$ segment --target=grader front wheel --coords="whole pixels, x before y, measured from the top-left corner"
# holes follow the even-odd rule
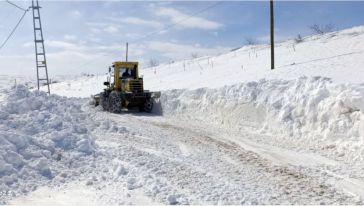
[[[110,112],[115,113],[120,113],[122,108],[121,103],[122,105],[122,99],[120,93],[121,92],[113,91],[112,91],[109,96],[109,107],[108,107]]]
[[[100,96],[99,105],[101,105],[103,109],[103,110],[108,111],[109,109],[109,104],[108,100],[109,102],[108,98],[105,93],[101,93]]]

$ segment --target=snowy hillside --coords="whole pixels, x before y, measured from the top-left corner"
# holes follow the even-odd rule
[[[102,91],[106,75],[82,77],[50,85],[52,96],[47,96],[44,92],[30,91],[24,86],[13,87],[4,82],[0,92],[3,96],[0,106],[0,202],[18,205],[66,205],[179,204],[364,204],[364,98],[364,60],[363,56],[364,40],[364,26],[319,36],[306,37],[300,44],[289,41],[278,44],[276,49],[277,59],[276,70],[269,70],[269,47],[265,45],[248,46],[217,56],[181,61],[142,70],[147,90],[162,90],[162,97],[156,102],[153,114],[137,113],[111,114],[89,104],[90,96]],[[12,78],[6,77],[6,82],[10,82]]]
[[[219,56],[208,56],[190,60],[180,61],[170,64],[164,64],[154,68],[143,69],[141,72],[145,79],[146,89],[155,90],[163,90],[187,88],[188,89],[195,89],[203,87],[216,88],[243,82],[254,81],[261,79],[295,79],[301,76],[320,76],[330,78],[336,83],[363,83],[364,75],[364,60],[363,56],[364,40],[364,26],[361,26],[337,32],[314,36],[304,38],[302,43],[297,43],[293,40],[284,42],[276,45],[276,70],[270,71],[270,49],[268,45],[261,45],[245,46],[241,48]],[[84,78],[74,81],[68,81],[58,84],[52,85],[53,91],[60,95],[79,97],[88,97],[92,94],[102,91],[103,87],[102,83],[106,80],[106,76],[95,76],[97,77]],[[100,73],[107,72],[104,68],[100,68]]]
[[[159,90],[185,88],[191,89],[205,87],[216,88],[227,85],[250,81],[256,81],[263,78],[270,79],[293,79],[303,76],[320,76],[332,78],[335,83],[362,83],[364,75],[364,60],[363,55],[364,41],[364,27],[357,27],[352,29],[331,33],[321,36],[314,36],[306,38],[300,44],[293,41],[284,42],[276,45],[276,70],[270,72],[270,47],[266,45],[246,46],[234,51],[215,57],[202,57],[198,59],[179,62],[169,65],[165,65],[144,71],[147,87],[154,90]]]

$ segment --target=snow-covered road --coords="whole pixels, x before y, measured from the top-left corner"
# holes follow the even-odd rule
[[[345,179],[340,170],[343,163],[328,159],[320,155],[308,152],[299,152],[269,145],[261,139],[269,140],[273,138],[259,136],[250,126],[244,129],[236,130],[219,128],[208,124],[188,119],[172,118],[141,114],[111,114],[99,111],[94,116],[95,120],[99,119],[103,124],[104,129],[93,131],[103,157],[95,159],[95,169],[91,174],[87,174],[79,181],[64,185],[56,190],[45,190],[33,193],[29,196],[14,200],[14,204],[24,202],[40,205],[49,204],[44,197],[48,196],[52,204],[67,205],[75,203],[79,205],[102,204],[107,205],[148,203],[187,204],[327,204],[363,204],[364,185],[359,181],[355,182],[351,179]],[[65,198],[59,198],[65,195],[70,194]]]
[[[16,82],[28,84],[26,80],[0,75],[0,204],[7,202],[18,205],[108,205],[131,204],[341,204],[364,204],[364,83],[364,62],[362,57],[364,26],[322,35],[307,37],[300,43],[288,41],[277,44],[277,70],[269,70],[269,47],[265,45],[246,46],[217,56],[209,56],[181,61],[141,70],[145,81],[145,88],[152,91],[163,91],[154,116],[137,113],[111,114],[89,106],[86,98],[103,90],[103,82],[108,75],[85,76],[51,85],[52,95],[29,91],[23,85],[10,89]]]

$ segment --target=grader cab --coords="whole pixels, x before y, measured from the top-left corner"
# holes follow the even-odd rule
[[[122,62],[118,61],[113,63],[109,70],[110,75],[107,82],[104,82],[104,84],[107,88],[102,92],[94,97],[96,106],[101,105],[104,110],[109,111],[114,113],[118,113],[122,111],[128,111],[133,108],[138,108],[140,111],[151,112],[153,107],[153,103],[155,99],[160,97],[160,92],[151,92],[147,90],[144,90],[143,78],[140,77],[139,74],[138,62]]]

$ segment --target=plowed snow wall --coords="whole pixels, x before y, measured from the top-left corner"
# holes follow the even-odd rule
[[[329,78],[316,77],[310,78],[302,77],[295,80],[261,80],[257,82],[242,83],[217,89],[204,88],[195,90],[171,90],[163,93],[161,99],[163,114],[167,116],[176,115],[186,118],[190,118],[215,124],[219,126],[234,128],[243,128],[250,127],[261,133],[268,133],[275,137],[291,138],[292,141],[301,142],[311,147],[324,148],[334,148],[336,154],[343,156],[354,161],[363,159],[364,155],[364,84],[357,85],[353,84],[333,84]]]

